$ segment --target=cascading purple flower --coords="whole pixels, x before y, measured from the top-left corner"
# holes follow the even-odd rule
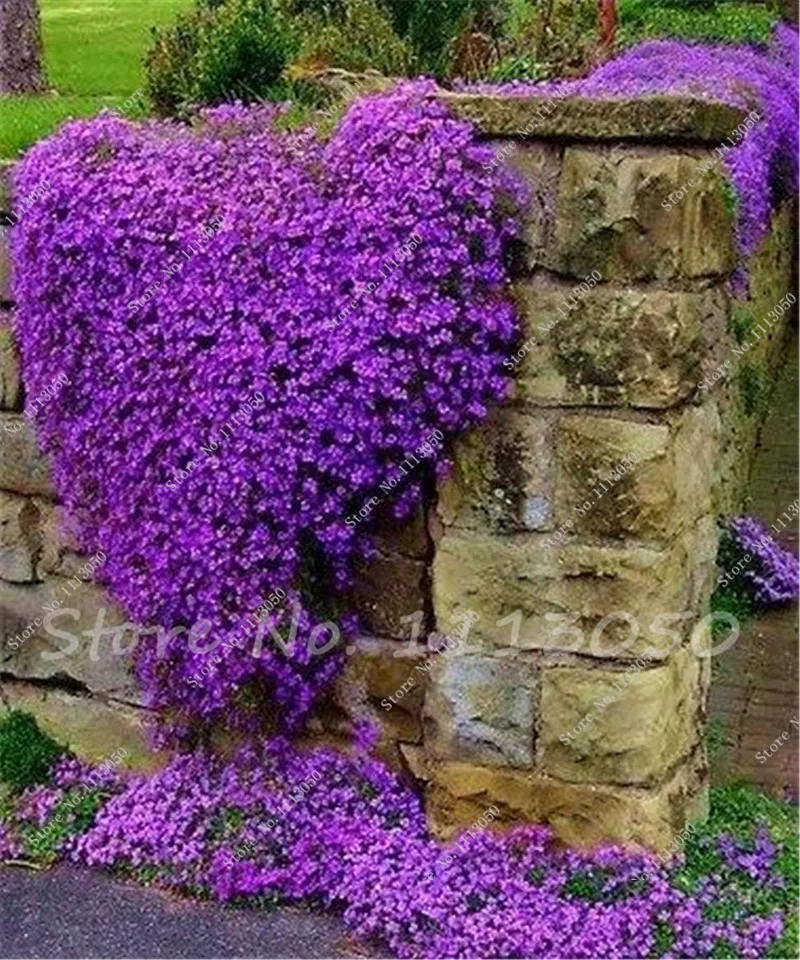
[[[797,556],[779,544],[763,522],[752,516],[740,516],[730,520],[728,527],[743,554],[748,555],[752,558],[742,569],[740,576],[752,592],[757,602],[765,606],[796,601],[800,592],[800,568]]]
[[[438,451],[419,455],[433,431],[446,436],[477,422],[508,388],[501,366],[518,328],[506,290],[505,245],[517,232],[513,206],[523,198],[518,185],[484,172],[492,151],[477,142],[470,125],[452,118],[423,81],[354,104],[327,145],[309,138],[302,149],[270,126],[279,110],[229,106],[207,111],[199,131],[156,122],[138,126],[110,117],[72,124],[28,153],[15,179],[20,194],[46,177],[51,189],[23,217],[12,235],[18,332],[27,391],[33,395],[60,372],[70,380],[37,417],[39,438],[52,460],[54,480],[88,553],[105,552],[100,578],[134,621],[151,629],[161,624],[164,643],[138,643],[137,672],[154,708],[171,708],[176,731],[193,721],[255,722],[267,699],[285,730],[294,727],[341,665],[341,648],[316,656],[332,631],[317,601],[345,590],[355,561],[368,550],[364,525],[345,522],[373,494],[392,500],[399,514],[413,506]],[[278,587],[288,599],[264,621],[261,654],[254,657],[253,611]],[[393,498],[385,497],[380,483],[399,478]],[[215,669],[193,684],[186,682],[210,662]],[[355,629],[347,614],[338,626]]]

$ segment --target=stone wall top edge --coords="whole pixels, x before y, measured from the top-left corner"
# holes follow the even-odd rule
[[[583,97],[526,96],[489,93],[465,93],[443,92],[441,98],[457,116],[470,120],[484,135],[584,141],[631,139],[636,140],[718,144],[726,139],[747,114],[743,110],[721,103],[690,96],[657,95],[612,99],[598,99]]]

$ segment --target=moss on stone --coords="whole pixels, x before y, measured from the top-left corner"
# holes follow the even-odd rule
[[[769,379],[766,371],[761,365],[746,359],[742,364],[738,377],[738,381],[741,401],[744,413],[749,417],[762,414],[766,411],[769,395]]]
[[[623,99],[594,99],[582,97],[557,98],[544,96],[519,96],[453,93],[441,94],[441,99],[459,116],[469,120],[484,134],[495,135],[592,139],[647,139],[655,137],[668,140],[719,143],[744,119],[745,113],[738,108],[689,96],[672,96],[662,95]]]
[[[756,319],[751,309],[750,310],[746,304],[740,303],[734,306],[730,315],[729,330],[738,345],[742,344],[746,341],[756,324]]]

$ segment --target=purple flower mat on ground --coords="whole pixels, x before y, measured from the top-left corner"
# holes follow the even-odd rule
[[[532,957],[761,956],[785,929],[780,910],[757,911],[752,898],[786,883],[774,870],[778,849],[763,830],[747,845],[723,836],[715,846],[713,870],[689,893],[677,878],[681,858],[667,868],[653,858],[610,847],[589,853],[560,849],[544,827],[523,827],[502,836],[477,828],[444,849],[426,833],[424,813],[418,800],[383,764],[363,757],[351,758],[325,747],[300,755],[287,741],[275,740],[260,749],[246,748],[231,762],[202,752],[176,757],[166,769],[148,778],[134,778],[126,788],[110,773],[104,782],[110,796],[87,833],[64,841],[62,853],[75,862],[125,871],[133,876],[196,894],[210,891],[219,900],[255,903],[300,902],[341,910],[350,929],[361,938],[377,940],[401,957]],[[15,831],[42,823],[68,793],[86,780],[87,768],[72,759],[59,763],[53,786],[29,790],[12,825],[0,831],[0,857],[21,854]]]
[[[308,639],[325,621],[318,594],[343,591],[369,545],[364,530],[345,521],[406,463],[393,501],[399,514],[411,510],[434,460],[447,467],[432,436],[449,436],[479,421],[508,388],[501,366],[517,336],[503,255],[516,232],[515,207],[524,200],[519,186],[491,171],[491,151],[429,96],[431,86],[420,82],[355,104],[327,146],[311,142],[299,154],[267,127],[275,112],[228,107],[210,111],[201,133],[159,123],[138,127],[112,119],[77,123],[30,151],[16,185],[26,195],[46,178],[52,185],[13,229],[17,323],[28,395],[39,395],[61,374],[68,380],[38,413],[38,431],[83,550],[107,554],[101,578],[137,623],[187,627],[206,618],[217,641],[240,634],[242,621],[279,587],[303,609],[299,634]],[[750,851],[724,841],[721,865],[689,894],[654,860],[615,849],[585,854],[557,849],[546,830],[531,826],[500,837],[483,831],[446,857],[426,832],[418,798],[377,761],[320,750],[301,755],[281,740],[227,762],[202,752],[175,757],[165,771],[124,784],[113,781],[93,827],[61,846],[70,857],[226,899],[304,900],[339,908],[358,935],[378,937],[401,956],[711,956],[725,943],[732,956],[761,956],[783,931],[781,913],[755,910],[752,891],[737,883],[742,872],[763,891],[776,884],[775,849],[763,833]],[[258,659],[234,647],[200,688],[185,683],[208,656],[172,642],[161,659],[154,643],[138,651],[138,674],[154,705],[172,710],[175,733],[188,733],[200,721],[250,722],[276,701],[287,729],[294,729],[340,666],[340,653],[315,658],[305,642],[289,657],[266,646]],[[763,157],[728,158],[740,196],[742,243],[747,250],[767,223],[772,175],[797,144],[785,124],[795,83],[765,55],[647,47],[609,64],[584,82],[583,92],[652,92],[695,86],[722,71],[718,96],[730,98],[731,71],[746,69],[765,108]],[[0,835],[5,854],[15,850],[15,830],[42,821],[86,773],[71,760],[59,768],[55,787],[36,788]],[[795,38],[781,34],[777,48],[796,57]],[[288,614],[277,610],[269,624],[284,629]]]

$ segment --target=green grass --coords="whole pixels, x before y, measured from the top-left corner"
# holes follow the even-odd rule
[[[104,107],[119,107],[145,83],[141,60],[148,45],[152,26],[172,21],[177,11],[190,5],[191,0],[40,0],[41,6],[48,96],[0,97],[0,156],[13,157],[26,149],[37,140],[53,131],[66,119],[94,115]]]
[[[674,6],[656,4],[653,0],[620,0],[619,5],[621,45],[627,46],[652,38],[671,36],[694,40],[711,42],[750,43],[767,43],[771,36],[774,25],[779,18],[775,11],[766,6],[756,5],[750,2],[721,2],[710,9],[687,9]]]

